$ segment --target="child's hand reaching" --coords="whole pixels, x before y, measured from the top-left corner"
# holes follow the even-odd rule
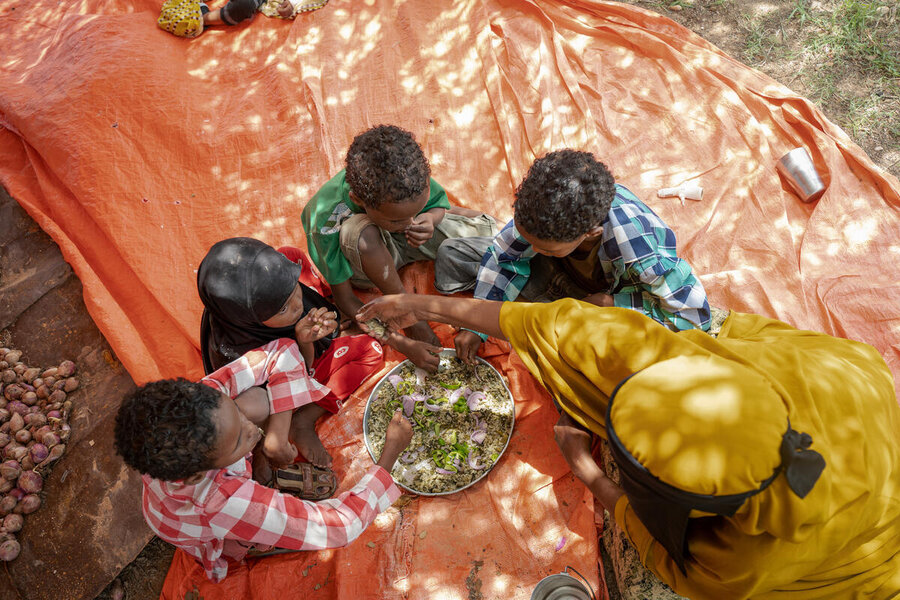
[[[425,342],[403,337],[397,348],[416,366],[432,373],[437,371],[440,363],[440,353],[444,348]]]
[[[338,326],[337,315],[323,307],[309,311],[309,312],[295,324],[295,337],[299,343],[310,343],[322,338],[336,330]]]
[[[408,244],[414,249],[429,241],[434,236],[434,222],[432,216],[426,212],[417,215],[412,219],[412,223],[406,228],[405,233]]]
[[[412,424],[397,410],[388,425],[385,435],[385,440],[381,456],[376,464],[384,468],[390,472],[397,459],[410,443],[413,435]]]
[[[291,18],[294,14],[294,8],[292,4],[289,0],[284,0],[277,6],[277,12],[281,17],[286,18]]]

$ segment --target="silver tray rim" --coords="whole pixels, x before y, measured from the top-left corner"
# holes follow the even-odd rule
[[[454,494],[469,488],[486,477],[501,460],[513,435],[516,417],[515,400],[504,376],[492,365],[481,357],[476,357],[477,361],[489,367],[499,378],[512,404],[512,416],[508,438],[496,461],[478,477],[464,486],[451,491],[441,492],[422,492],[411,488],[394,479],[395,483],[401,488],[412,494],[424,496],[444,496]],[[399,363],[384,375],[374,386],[368,397],[363,418],[363,432],[366,448],[374,463],[379,459],[375,456],[371,441],[368,434],[368,423],[372,404],[377,396],[377,392],[390,376],[397,373],[403,367],[408,364],[412,365],[411,361],[407,359]],[[456,351],[452,348],[444,348],[440,353],[440,357],[456,357]]]

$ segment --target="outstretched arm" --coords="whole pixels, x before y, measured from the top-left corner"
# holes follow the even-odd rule
[[[441,322],[484,332],[491,336],[505,340],[499,321],[500,310],[503,303],[495,301],[409,294],[387,295],[376,299],[363,306],[357,314],[357,319],[366,330],[365,321],[376,318],[383,321],[394,330],[402,329],[420,320]]]
[[[601,503],[614,520],[616,502],[624,494],[623,490],[610,479],[606,475],[594,459],[591,453],[591,444],[592,434],[577,423],[567,413],[563,412],[554,428],[554,435],[561,452],[569,465],[574,475],[579,478]]]

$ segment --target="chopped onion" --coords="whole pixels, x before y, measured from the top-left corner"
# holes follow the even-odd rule
[[[388,377],[388,380],[390,383],[394,388],[396,390],[398,386],[402,381],[403,383],[403,378],[400,376],[395,374]]]
[[[414,371],[416,378],[416,383],[419,387],[423,385],[427,376],[427,372],[420,368],[416,367]]]
[[[407,451],[400,455],[399,459],[401,463],[407,464],[412,463],[415,459],[415,455],[411,452]]]
[[[427,397],[423,402],[425,408],[432,412],[436,412],[441,410],[441,408],[440,404],[433,404],[429,403]]]
[[[487,433],[485,429],[477,429],[470,434],[470,440],[479,445],[483,443],[486,437]]]
[[[451,393],[449,398],[449,402],[452,406],[460,397],[464,395],[465,391],[469,388],[462,389],[464,388],[458,388]]]
[[[444,475],[455,474],[453,471],[447,470],[436,466],[435,471],[437,472]]]
[[[477,391],[469,395],[467,399],[467,404],[468,408],[472,411],[477,410],[477,408],[479,401],[486,399],[486,396],[483,392]]]
[[[404,395],[400,397],[403,405],[404,415],[408,417],[412,416],[414,411],[414,407],[415,401],[412,396],[408,395]]]
[[[480,458],[470,453],[468,460],[468,466],[474,470],[483,470],[487,466],[480,463]]]

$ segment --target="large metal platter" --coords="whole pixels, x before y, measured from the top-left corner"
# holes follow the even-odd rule
[[[510,422],[509,434],[497,460],[478,477],[469,483],[457,489],[443,492],[424,492],[411,488],[397,480],[397,485],[411,493],[426,496],[442,496],[456,493],[470,487],[483,479],[499,462],[505,452],[513,433],[515,422],[515,404],[505,378],[489,363],[480,357],[476,357],[480,363],[489,367],[502,383],[512,406],[512,418]],[[369,419],[373,403],[377,399],[379,391],[382,385],[390,385],[388,378],[394,374],[398,374],[405,365],[412,365],[411,361],[405,360],[394,367],[375,385],[367,401],[363,421],[364,440],[368,451],[374,462],[379,459],[374,453],[374,449],[369,434]],[[440,357],[456,357],[456,350],[446,348],[440,353]]]

